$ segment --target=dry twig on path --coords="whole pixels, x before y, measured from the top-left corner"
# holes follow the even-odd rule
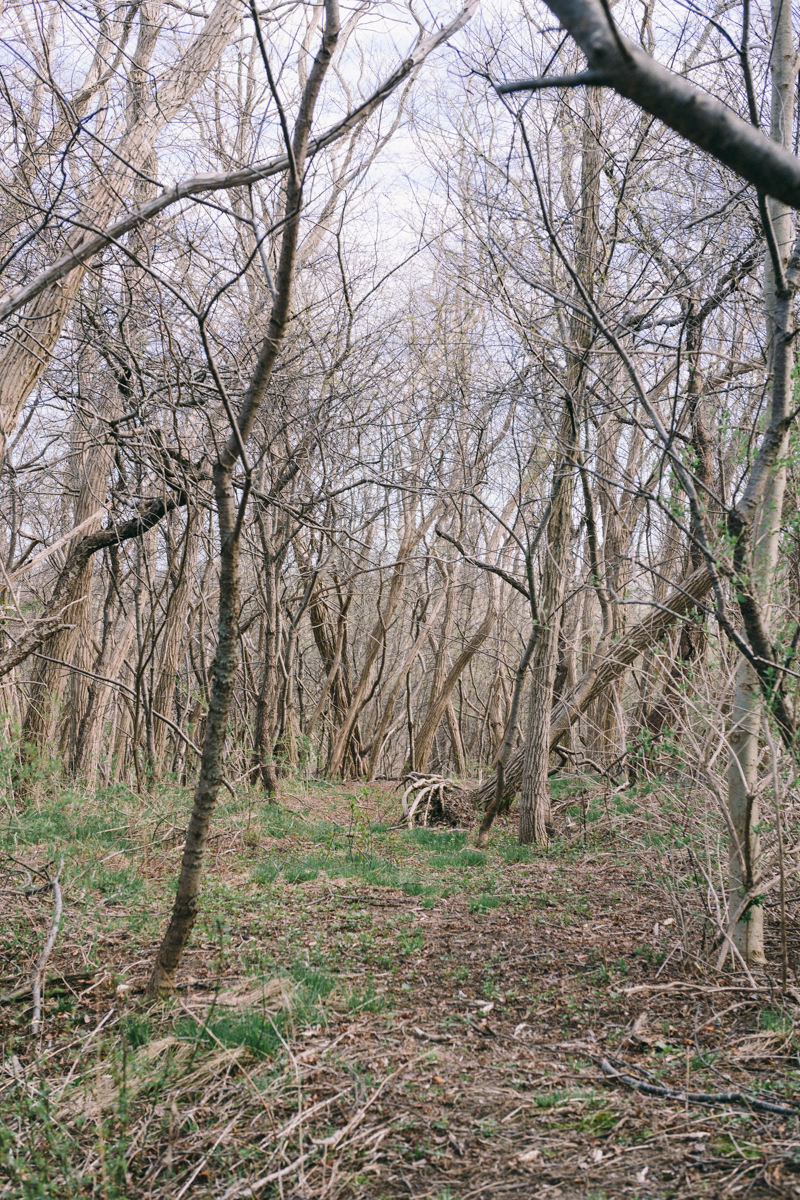
[[[41,954],[35,966],[32,977],[33,1014],[31,1028],[34,1036],[39,1034],[41,1023],[42,1001],[42,991],[47,963],[56,941],[62,916],[63,902],[62,892],[59,879],[63,865],[63,858],[61,858],[55,877],[50,883],[54,896],[53,916],[49,933]]]

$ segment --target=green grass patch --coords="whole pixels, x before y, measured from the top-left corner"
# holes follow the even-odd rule
[[[794,1023],[792,1017],[786,1013],[776,1009],[762,1009],[759,1016],[759,1025],[762,1030],[788,1037],[793,1033]]]
[[[135,868],[113,870],[100,866],[93,871],[90,878],[91,885],[103,895],[107,904],[113,903],[124,906],[134,903],[144,890],[144,881]]]
[[[471,850],[464,850],[460,851],[454,851],[447,854],[433,854],[429,861],[431,865],[439,869],[455,869],[464,870],[474,867],[486,865],[487,856],[479,851]]]
[[[272,860],[268,860],[257,865],[252,871],[252,877],[259,883],[264,884],[268,884],[272,883],[280,876],[281,870],[280,864]]]
[[[121,1023],[122,1032],[126,1043],[131,1049],[137,1049],[147,1044],[152,1039],[152,1025],[149,1017],[133,1013],[124,1017]]]
[[[271,1057],[282,1049],[280,1026],[286,1023],[286,1013],[269,1014],[261,1010],[249,1009],[241,1013],[212,1015],[206,1022],[200,1023],[192,1017],[181,1017],[176,1023],[175,1030],[178,1037],[184,1040],[193,1041],[209,1047],[219,1047],[220,1043],[225,1048],[247,1047],[255,1057]]]
[[[364,990],[354,989],[345,995],[346,1008],[352,1013],[361,1012],[367,1012],[376,1013],[386,1010],[389,1004],[388,997],[376,992],[374,983],[371,979]]]
[[[536,857],[536,851],[534,847],[527,845],[512,844],[512,845],[503,846],[500,850],[501,857],[509,864],[533,862]]]
[[[299,986],[298,998],[302,1004],[313,1005],[327,998],[337,985],[334,978],[324,970],[301,963],[296,963],[289,969],[289,975]]]
[[[424,828],[411,829],[405,836],[405,840],[425,849],[441,853],[446,853],[464,846],[467,838],[467,831],[443,831]]]
[[[481,913],[498,908],[508,902],[509,897],[494,894],[484,893],[479,896],[470,898],[469,903],[469,908],[472,913]]]
[[[302,821],[294,814],[289,812],[275,804],[266,804],[262,802],[259,809],[259,824],[269,836],[281,837],[288,833],[296,833],[302,826]]]
[[[406,869],[391,861],[375,855],[361,853],[351,854],[326,853],[305,855],[282,864],[274,858],[267,859],[252,869],[252,876],[258,883],[267,884],[275,882],[281,875],[288,884],[298,884],[314,881],[323,870],[329,878],[360,879],[373,886],[391,888],[402,891],[407,895],[436,896],[444,894],[443,889],[426,883]]]
[[[316,879],[325,862],[310,857],[297,860],[288,864],[283,869],[283,873],[286,883],[295,884],[312,881]]]

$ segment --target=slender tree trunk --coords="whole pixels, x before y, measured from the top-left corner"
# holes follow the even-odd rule
[[[760,870],[759,806],[756,791],[760,728],[764,707],[762,691],[754,667],[742,657],[738,665],[729,739],[728,805],[732,831],[730,849],[730,908],[739,909],[743,897],[753,886]],[[760,608],[765,629],[769,631],[786,477],[787,430],[783,435],[753,528],[747,572],[751,602]],[[797,73],[791,5],[783,0],[772,0],[773,45],[770,60],[772,79],[771,139],[790,148],[794,121],[794,89]],[[764,271],[764,289],[769,356],[773,382],[773,414],[788,407],[794,359],[787,322],[792,318],[784,297],[780,295],[771,255],[767,250]],[[733,941],[746,963],[765,963],[763,906],[752,902],[744,911],[733,932]],[[794,239],[794,221],[791,208],[769,197],[766,202],[783,267],[788,263]]]
[[[414,752],[415,770],[421,772],[426,770],[437,730],[446,713],[456,686],[463,672],[488,637],[495,624],[497,617],[497,590],[495,581],[496,577],[492,576],[490,601],[482,622],[468,640],[436,692],[431,695],[421,727],[416,735]]]
[[[263,673],[256,706],[253,753],[251,763],[251,779],[254,783],[260,777],[267,795],[273,796],[277,786],[277,772],[273,759],[273,749],[276,730],[275,716],[277,707],[278,683],[278,648],[279,626],[277,596],[278,588],[278,562],[263,528],[263,515],[259,513],[259,520],[262,525],[262,543],[264,547],[262,565],[266,605],[263,646]]]
[[[528,733],[525,749],[519,819],[519,843],[548,843],[547,824],[550,816],[549,765],[551,712],[558,659],[559,634],[568,568],[571,528],[572,485],[579,432],[578,426],[586,358],[592,337],[591,323],[575,310],[570,321],[571,346],[567,349],[567,391],[556,450],[563,460],[554,473],[552,507],[548,525],[539,610],[542,624],[533,653]],[[598,90],[590,87],[585,91],[581,165],[581,193],[576,258],[576,271],[590,294],[594,293],[594,279],[598,261],[600,178],[602,163],[599,142],[600,123]]]
[[[373,679],[372,672],[385,641],[387,629],[396,611],[404,592],[407,574],[407,558],[435,519],[436,513],[435,505],[420,527],[415,527],[416,500],[405,497],[404,502],[404,516],[405,526],[390,584],[386,603],[382,611],[379,606],[378,618],[369,636],[365,660],[360,677],[343,722],[334,739],[328,762],[328,773],[335,775],[341,772],[348,750],[351,738]]]
[[[577,434],[570,411],[567,407],[561,425],[558,449],[564,448],[564,461],[557,468],[553,486],[554,496],[548,525],[541,593],[539,600],[541,622],[532,657],[528,728],[525,746],[519,816],[519,842],[547,845],[550,813],[549,769],[551,712],[558,659],[559,634],[566,583],[571,535],[572,482],[574,475],[572,452]]]
[[[157,95],[151,94],[147,103],[139,104],[134,119],[130,119],[112,154],[96,177],[73,233],[66,239],[71,246],[82,242],[85,226],[103,227],[125,201],[138,172],[147,161],[157,135],[184,107],[215,66],[241,19],[241,5],[234,0],[219,0],[183,56],[160,78]],[[0,357],[0,446],[4,445],[23,407],[50,360],[85,273],[86,265],[80,265],[58,282],[45,289],[23,312],[15,335]],[[155,46],[160,4],[150,3],[141,5],[139,45],[133,63],[141,72],[147,72],[149,54]]]
[[[392,726],[395,709],[401,693],[416,660],[421,652],[423,643],[428,636],[432,624],[445,601],[448,592],[444,591],[434,607],[433,612],[427,616],[426,623],[420,631],[396,678],[379,720],[373,736],[366,775],[368,780],[372,780],[377,769],[378,761],[389,731]]]
[[[193,515],[190,511],[187,516],[183,547],[171,581],[173,585],[158,646],[159,670],[153,696],[153,709],[170,717],[174,717],[175,699],[179,663],[184,649],[187,617],[199,545],[194,526]],[[169,728],[164,722],[156,719],[153,725],[153,757],[152,768],[156,779],[163,774]]]
[[[610,638],[603,638],[595,649],[592,661],[573,689],[557,702],[552,713],[549,730],[549,749],[553,748],[563,735],[601,692],[622,676],[638,657],[659,642],[673,624],[706,597],[712,585],[711,573],[704,566],[685,579],[666,597],[658,608],[626,632],[620,641],[611,643]],[[501,799],[510,800],[520,790],[525,752],[524,746],[510,756],[506,767]],[[482,809],[493,800],[497,791],[497,775],[493,774],[469,795],[476,808]]]
[[[239,602],[241,533],[251,474],[244,452],[270,382],[290,318],[299,221],[303,197],[303,175],[315,106],[338,40],[339,16],[337,0],[325,0],[325,24],[321,45],[305,83],[292,139],[292,167],[288,175],[285,196],[285,224],[281,244],[274,298],[267,331],[254,372],[237,415],[229,414],[234,427],[212,471],[220,539],[220,589],[217,644],[200,769],[182,859],[177,892],[169,924],[160,945],[148,987],[150,995],[173,989],[177,969],[197,917],[203,860],[211,821],[223,775],[224,746],[236,672],[239,640]],[[236,506],[233,488],[233,471],[242,457],[247,481],[241,501]]]
[[[114,690],[113,684],[94,679],[90,684],[89,702],[80,727],[72,769],[74,774],[83,776],[90,785],[94,782],[98,766],[102,731],[111,696]],[[95,665],[95,674],[116,682],[132,646],[135,634],[135,617],[132,610],[125,621],[113,631],[107,640]],[[114,740],[112,735],[112,750]]]

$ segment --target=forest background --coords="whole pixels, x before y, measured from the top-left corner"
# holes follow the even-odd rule
[[[333,824],[373,871],[376,837],[421,797],[414,820],[479,825],[474,852],[459,833],[459,866],[483,867],[494,819],[505,847],[514,797],[515,867],[593,834],[600,864],[607,839],[633,847],[681,929],[674,966],[734,974],[753,995],[778,987],[772,1032],[792,1041],[800,814],[795,710],[800,591],[794,308],[800,268],[793,208],[800,206],[797,35],[790,3],[561,3],[431,11],[380,3],[193,6],[157,0],[114,6],[19,1],[2,9],[0,385],[3,789],[9,897],[41,896],[56,906],[43,954],[20,958],[16,901],[9,901],[9,996],[32,971],[34,1035],[47,1027],[41,995],[74,874],[76,829],[119,833],[132,872],[168,814],[183,857],[158,868],[177,885],[156,896],[141,991],[153,999],[187,989],[185,952],[209,902],[203,883],[213,839],[237,829],[243,855],[259,853],[252,815],[285,838],[272,879],[314,883],[321,866],[300,858],[279,813],[314,814],[314,787],[330,789]]]

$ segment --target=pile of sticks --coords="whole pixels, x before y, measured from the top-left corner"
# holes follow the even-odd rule
[[[415,823],[427,826],[431,815],[431,806],[434,801],[433,819],[440,819],[445,810],[445,796],[446,790],[455,786],[452,780],[440,775],[424,774],[412,771],[408,773],[405,780],[406,786],[401,798],[403,816],[410,830]],[[422,802],[427,799],[423,812]]]

